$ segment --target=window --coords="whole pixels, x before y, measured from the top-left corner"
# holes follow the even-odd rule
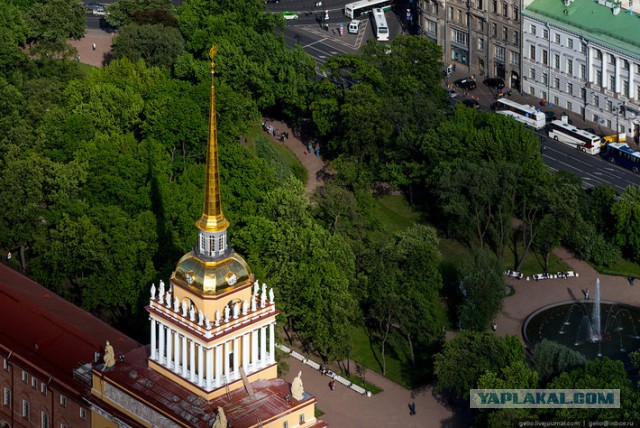
[[[567,86],[567,93],[571,95],[573,95],[573,85],[572,83],[568,83]]]
[[[59,399],[60,404],[62,407],[66,407],[67,403],[67,400],[65,396],[64,395],[60,395],[60,401]]]
[[[580,64],[580,78],[584,80],[586,80],[586,65],[584,64]]]
[[[546,85],[547,85],[549,81],[548,78],[548,73],[543,73],[542,76],[542,83]]]
[[[49,428],[49,416],[47,413],[43,412],[41,412],[41,427],[44,428]]]
[[[597,114],[593,114],[593,122],[598,123],[599,123],[599,116]]]
[[[586,45],[582,44],[581,43],[580,51],[582,54],[586,54],[587,53],[587,49]]]
[[[5,358],[3,358],[3,369],[8,371],[9,366],[8,364],[8,360]]]
[[[600,87],[602,87],[603,80],[602,77],[602,71],[600,70],[596,70],[596,85]]]
[[[556,69],[560,69],[560,55],[558,54],[554,54],[554,68]]]
[[[38,384],[38,380],[34,377],[32,377],[31,380],[31,385],[32,387],[37,389]]]
[[[531,90],[529,91],[531,96],[535,96],[535,89],[532,85],[529,89]]]
[[[611,120],[607,120],[606,123],[606,127],[610,129],[612,129],[612,125]]]
[[[615,75],[613,74],[612,73],[609,77],[609,87],[611,90],[615,90],[616,82]]]
[[[502,37],[503,41],[507,42],[508,38],[508,31],[506,27],[503,27],[502,30]]]
[[[28,419],[30,418],[30,405],[28,401],[26,400],[22,400],[22,417]]]
[[[530,48],[530,59],[533,61],[537,60],[536,59],[536,49],[535,45],[531,45]]]
[[[554,36],[555,40],[555,43],[559,45],[561,42],[561,38],[560,34],[556,33]]]
[[[544,65],[548,65],[548,51],[544,49],[542,51],[542,62]]]
[[[484,31],[484,20],[482,18],[478,18],[477,26],[479,31],[482,32]]]
[[[28,380],[28,376],[27,372],[23,370],[21,376],[21,378],[23,382],[27,382]]]
[[[496,23],[493,23],[492,26],[492,35],[493,37],[497,37],[498,28]]]
[[[505,48],[503,47],[497,46],[496,45],[495,50],[496,59],[503,62],[505,61]]]
[[[41,382],[41,393],[42,393],[46,395],[47,393],[47,384],[43,382],[42,384]]]
[[[607,111],[612,112],[613,110],[613,104],[611,100],[607,100],[606,105],[606,107]]]
[[[511,51],[511,63],[516,65],[520,65],[520,53]]]
[[[568,101],[567,100],[567,104],[566,106],[567,110],[572,111],[572,103]]]
[[[554,95],[553,102],[555,105],[559,105],[559,99],[556,95],[555,97]]]
[[[11,407],[11,390],[5,387],[3,390],[3,405],[10,407]]]
[[[556,77],[555,79],[554,77],[554,88],[559,89],[560,89],[560,79]],[[555,104],[557,105],[558,103],[556,102]]]
[[[431,35],[436,35],[437,33],[437,23],[432,21],[427,21],[427,33]]]
[[[513,44],[517,46],[518,44],[519,46],[519,33],[518,31],[514,31],[513,36]]]
[[[549,30],[545,29],[543,29],[543,38],[545,39],[549,39]]]
[[[86,410],[84,408],[80,408],[79,415],[82,420],[85,420],[86,418]]]
[[[289,428],[289,424],[288,421],[284,421],[283,424],[283,428]]]
[[[452,42],[453,42],[466,46],[468,45],[468,34],[465,32],[456,29],[452,29]]]
[[[484,42],[482,38],[478,38],[477,41],[477,49],[481,51],[485,50],[484,49]]]
[[[449,20],[451,20],[452,21],[454,16],[454,12],[453,7],[449,7]]]
[[[477,3],[477,7],[479,10],[483,10],[483,0],[478,0]]]
[[[623,63],[623,67],[625,70],[629,70],[630,69],[630,65],[628,61],[624,60]]]
[[[541,94],[541,98],[546,100],[547,99],[547,95],[546,91],[542,91]]]
[[[593,97],[593,104],[597,107],[601,106],[600,105],[600,101],[599,96],[595,95]]]
[[[497,11],[497,0],[492,0],[492,12],[496,13]]]
[[[574,45],[574,43],[573,39],[569,38],[567,40],[567,45],[569,49],[573,49]]]
[[[636,97],[639,101],[640,100],[640,85],[636,87]]]
[[[507,2],[503,2],[502,16],[507,17],[508,15],[508,6]]]
[[[609,54],[609,63],[611,64],[615,64],[615,56],[613,54]]]
[[[513,19],[516,21],[520,20],[519,19],[519,8],[516,6],[514,6],[513,9]]]
[[[457,20],[460,24],[462,21],[462,15],[461,10],[458,9],[459,10],[456,10]]]
[[[569,59],[568,61],[567,59],[567,73],[572,76],[573,74],[573,60]]]
[[[630,95],[629,90],[630,89],[629,85],[629,81],[623,81],[623,86],[622,91],[623,89],[623,94],[627,97],[631,96]]]
[[[602,60],[602,51],[598,50],[596,50],[596,59],[601,60]]]
[[[537,29],[535,25],[531,25],[530,28],[530,30],[531,34],[536,35],[536,33]]]
[[[536,70],[533,68],[531,68],[529,74],[531,79],[535,81],[536,77]]]
[[[585,117],[585,109],[584,107],[580,107],[580,115],[583,117]]]
[[[299,418],[299,422],[301,425],[305,423],[306,422],[305,415],[304,413],[301,413]]]

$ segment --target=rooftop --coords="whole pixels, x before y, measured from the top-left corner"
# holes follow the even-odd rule
[[[621,50],[635,56],[640,57],[640,15],[636,15],[632,10],[622,9],[618,15],[614,15],[612,9],[593,0],[574,0],[569,6],[565,6],[562,0],[534,0],[525,10],[525,15],[536,17],[544,21],[548,21],[553,25],[566,28],[570,25],[572,31],[579,34],[588,40],[594,40]]]
[[[0,265],[0,352],[6,357],[11,354],[10,360],[18,359],[37,368],[31,374],[45,376],[58,384],[80,394],[72,372],[82,364],[93,362],[95,352],[102,352],[107,339],[113,344],[116,353],[124,353],[141,346],[135,341],[94,316],[69,302],[37,283],[4,265]]]
[[[232,421],[234,428],[251,427],[279,415],[287,414],[299,405],[315,398],[305,393],[304,400],[299,402],[290,397],[290,384],[283,379],[259,380],[251,383],[254,393],[251,398],[244,388],[238,388],[220,397],[207,401],[148,367],[147,362],[149,347],[141,347],[130,352],[112,368],[104,372],[94,371],[109,381],[141,399],[155,409],[161,409],[168,414],[176,416],[179,424],[199,428],[210,428],[218,407],[222,407],[228,420]],[[322,428],[326,426],[324,421],[319,420],[312,428]]]

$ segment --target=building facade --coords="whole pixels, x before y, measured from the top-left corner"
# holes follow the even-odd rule
[[[523,21],[523,92],[532,96],[581,115],[585,121],[594,123],[594,128],[599,133],[617,132],[626,133],[628,137],[637,137],[640,133],[640,30],[636,16],[612,3],[590,0],[536,0],[525,6]]]
[[[465,71],[471,76],[479,80],[489,77],[499,77],[504,79],[506,87],[516,90],[521,89],[521,0],[419,0],[418,7],[420,33],[441,46],[443,50],[443,63],[448,66],[455,66],[456,70]]]

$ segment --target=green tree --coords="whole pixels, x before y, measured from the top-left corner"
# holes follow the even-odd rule
[[[85,24],[85,13],[82,3],[74,0],[37,0],[25,12],[25,21],[29,29],[29,40],[32,44],[32,52],[41,56],[72,57],[76,51],[67,44],[68,38],[79,39],[84,36]]]
[[[184,41],[180,32],[177,28],[164,26],[159,24],[147,25],[130,24],[121,28],[113,42],[112,51],[114,58],[118,59],[126,57],[133,61],[143,59],[148,66],[170,67],[174,64],[178,56],[183,51]]]
[[[502,265],[496,257],[485,250],[478,250],[473,253],[462,264],[459,271],[460,287],[464,300],[458,310],[460,328],[480,331],[486,330],[490,323],[502,308],[505,295],[506,284],[504,278]]]
[[[159,24],[173,26],[177,26],[177,21],[170,14],[172,7],[170,0],[120,0],[107,6],[107,12],[105,19],[108,24],[114,27],[122,27],[133,22],[141,24]]]
[[[623,249],[624,254],[636,261],[640,261],[640,188],[636,186],[629,186],[621,196],[621,199],[615,202],[611,210],[615,220],[614,240]]]
[[[498,336],[491,332],[481,332],[463,331],[453,339],[445,343],[443,350],[434,356],[434,372],[437,382],[436,391],[451,390],[459,397],[468,397],[470,389],[475,388],[481,375],[488,371],[496,373],[513,364],[524,360],[524,347],[517,337],[513,336],[503,337]]]
[[[578,367],[585,365],[587,361],[582,354],[562,345],[552,341],[545,339],[538,343],[535,347],[531,358],[531,362],[534,368],[539,374],[541,381],[546,382],[552,378],[564,372],[570,371]]]

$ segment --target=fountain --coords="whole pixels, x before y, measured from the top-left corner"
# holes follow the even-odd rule
[[[547,306],[536,311],[529,315],[523,325],[523,336],[528,345],[532,347],[545,338],[557,342],[581,353],[588,358],[594,358],[603,356],[628,362],[627,354],[640,348],[640,309],[629,305],[601,300],[600,280],[597,279],[593,301],[585,300],[559,303]]]

